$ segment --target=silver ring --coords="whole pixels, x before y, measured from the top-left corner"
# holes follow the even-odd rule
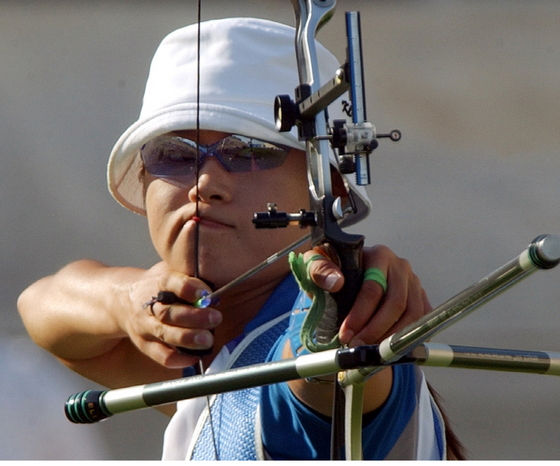
[[[155,316],[154,312],[153,307],[156,302],[158,302],[157,297],[152,297],[151,299],[143,304],[142,309],[149,307],[150,309],[151,314]]]

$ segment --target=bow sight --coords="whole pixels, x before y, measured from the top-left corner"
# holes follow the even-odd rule
[[[347,44],[347,61],[335,73],[332,79],[314,92],[310,84],[302,83],[295,90],[295,100],[288,95],[277,95],[274,102],[274,115],[277,131],[287,132],[297,125],[299,139],[303,141],[328,141],[336,157],[339,172],[343,174],[356,174],[356,184],[361,186],[370,184],[371,180],[370,172],[369,155],[378,145],[378,138],[388,138],[394,141],[401,140],[401,133],[398,129],[385,134],[377,134],[374,125],[367,120],[365,99],[360,20],[359,12],[346,12]],[[291,224],[298,224],[302,227],[318,225],[316,213],[303,211],[292,214],[278,211],[275,204],[269,203],[267,213],[255,213],[253,222],[257,228],[272,228],[285,227]],[[318,134],[315,117],[346,92],[350,93],[351,104],[345,103],[345,111],[352,119],[351,124],[343,119],[335,119],[331,127],[327,124],[325,134]],[[332,214],[337,221],[341,219],[349,212],[342,210],[340,200],[336,200],[333,204]],[[328,159],[328,155],[322,155]]]

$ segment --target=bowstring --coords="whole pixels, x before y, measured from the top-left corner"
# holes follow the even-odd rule
[[[199,278],[199,218],[199,188],[200,166],[199,162],[200,152],[200,84],[201,78],[200,74],[201,42],[201,0],[197,0],[197,7],[197,79],[196,83],[197,88],[196,99],[196,133],[195,137],[196,143],[196,151],[195,188],[196,203],[195,204],[195,260],[195,270],[194,274],[196,278]]]
[[[199,191],[200,165],[199,161],[200,153],[200,109],[201,59],[201,21],[202,23],[201,6],[202,0],[197,0],[197,73],[196,81],[197,85],[196,100],[196,132],[195,136],[196,148],[195,191],[195,214],[194,218],[195,222],[195,236],[194,241],[195,253],[194,276],[198,279],[200,274],[199,247],[200,228]],[[215,431],[212,417],[210,395],[206,395],[206,407],[208,411],[208,419],[211,435],[215,459],[219,461]],[[204,374],[205,368],[201,357],[198,362],[198,368],[201,374]]]

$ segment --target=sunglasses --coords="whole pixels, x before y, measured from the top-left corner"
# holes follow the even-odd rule
[[[208,157],[215,157],[228,172],[245,172],[267,170],[281,166],[285,161],[291,148],[287,146],[272,143],[236,134],[226,137],[211,145],[200,144],[187,138],[171,135],[164,135],[156,138],[145,144],[140,150],[141,157],[146,171],[153,176],[164,178],[179,177],[195,177],[198,164],[199,169]]]

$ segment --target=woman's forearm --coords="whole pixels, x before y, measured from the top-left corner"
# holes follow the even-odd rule
[[[109,351],[127,335],[122,326],[122,318],[129,305],[127,286],[135,281],[144,272],[139,269],[109,267],[97,261],[82,260],[68,265],[55,274],[44,278],[30,285],[19,297],[18,308],[26,328],[35,342],[58,357],[65,359],[82,359],[95,357]]]

